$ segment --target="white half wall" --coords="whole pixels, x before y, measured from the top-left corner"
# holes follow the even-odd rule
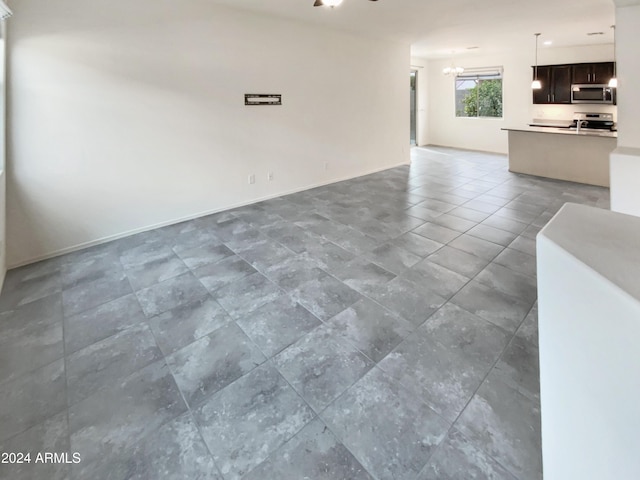
[[[619,147],[610,154],[610,203],[612,211],[623,213],[630,215],[640,216],[640,148],[624,147]]]
[[[534,38],[532,34],[532,50],[516,54],[510,53],[490,55],[458,56],[454,58],[455,64],[466,68],[476,68],[502,66],[504,70],[503,79],[503,119],[475,118],[455,117],[455,87],[453,78],[442,74],[443,68],[451,64],[451,59],[429,60],[428,91],[429,103],[428,107],[429,137],[429,144],[502,153],[508,153],[507,133],[500,129],[507,127],[521,127],[527,125],[534,118],[561,120],[571,120],[574,111],[585,111],[610,112],[616,114],[616,106],[584,105],[533,105],[531,87],[532,77],[532,66],[534,58]],[[613,45],[596,45],[566,48],[540,48],[539,64],[552,64],[613,61]]]
[[[640,219],[592,207],[567,203],[537,236],[538,301],[542,444],[544,480],[573,480],[640,479],[640,440],[637,429],[640,422],[640,412],[638,408],[640,359],[638,344],[640,340],[640,285],[638,281]]]
[[[11,2],[14,14],[10,25],[8,79],[9,110],[8,201],[8,263],[14,266],[119,236],[284,193],[409,163],[409,46],[324,30],[313,26],[215,6],[205,0],[182,2],[139,0],[133,2],[54,0],[22,0]],[[244,93],[282,93],[283,106],[245,107]],[[255,185],[247,183],[250,174],[255,174]],[[273,172],[274,181],[267,181],[267,173]]]

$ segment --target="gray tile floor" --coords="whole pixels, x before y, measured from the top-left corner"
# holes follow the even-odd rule
[[[608,208],[608,189],[509,174],[504,156],[433,148],[415,148],[411,167],[401,167],[149,232],[10,271],[0,301],[0,452],[80,452],[80,464],[0,464],[0,477],[15,479],[416,479],[541,479],[540,421],[536,305],[535,234],[567,200]]]

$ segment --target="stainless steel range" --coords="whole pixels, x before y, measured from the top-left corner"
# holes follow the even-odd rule
[[[574,112],[573,121],[570,128],[578,130],[583,129],[592,129],[612,131],[616,131],[616,126],[611,113],[581,112]]]

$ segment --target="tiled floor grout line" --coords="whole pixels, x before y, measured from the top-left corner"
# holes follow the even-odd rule
[[[254,342],[256,346],[267,359],[264,363],[271,363],[273,368],[277,371],[279,375],[313,413],[314,417],[298,431],[272,452],[268,456],[264,461],[257,465],[251,470],[245,473],[245,475],[258,468],[258,466],[267,461],[281,448],[296,437],[305,427],[318,418],[323,424],[349,453],[357,460],[357,456],[343,443],[341,438],[335,433],[323,418],[321,418],[320,413],[325,410],[339,398],[347,392],[354,385],[359,382],[362,377],[356,380],[319,412],[317,412],[288,380],[284,374],[282,373],[273,360],[279,353],[277,353],[269,358],[261,348]],[[298,342],[318,329],[326,325],[320,318],[317,319],[322,323],[305,334],[293,343],[294,344]],[[364,470],[374,478],[377,478],[372,473],[367,471],[365,466],[360,463]],[[373,367],[366,372],[363,376],[369,373],[376,366],[374,362]],[[280,351],[286,350],[287,346]]]
[[[171,375],[179,394],[187,409],[187,411],[172,417],[168,418],[145,436],[139,439],[139,442],[149,437],[164,426],[172,422],[183,415],[188,412],[192,417],[192,412],[189,404],[186,400],[182,391],[176,382],[174,373],[169,364],[166,356],[158,344],[156,336],[149,324],[150,319],[162,314],[161,313],[149,317],[143,312],[145,318],[143,322],[147,327],[161,356],[161,361],[165,364]],[[136,327],[136,325],[132,325],[92,344],[77,350],[74,353],[78,352],[95,344],[106,340],[126,331]],[[156,361],[141,367],[121,378],[121,381],[128,379],[150,365],[159,362],[160,358]],[[90,395],[70,405],[67,399],[67,423],[70,408],[92,396],[99,394],[99,389]],[[133,295],[139,305],[139,299],[128,275],[127,279],[131,289],[131,293],[125,295]],[[113,299],[75,314],[73,315],[79,315],[85,312],[119,299]],[[215,462],[207,444],[202,440],[207,449],[215,466],[219,470]],[[123,272],[125,271],[120,258],[120,252],[118,252],[118,261]],[[71,446],[71,432],[68,426],[69,445]],[[201,434],[199,426],[194,420],[194,423],[200,436]],[[67,373],[66,365],[67,357],[65,353],[65,380]],[[66,317],[63,311],[63,324]],[[68,389],[68,382],[64,387]],[[69,474],[73,477],[70,470]],[[140,306],[142,312],[142,306]]]
[[[72,451],[71,433],[69,396],[68,389],[69,384],[68,379],[68,362],[66,340],[65,332],[66,334],[66,316],[64,307],[64,303],[62,299],[62,291],[60,294],[60,298],[62,313],[62,328],[63,336],[62,340],[63,356],[63,363],[65,382],[65,404],[66,424],[67,428],[66,433],[66,439],[68,442],[69,451]],[[67,467],[67,474],[71,479],[73,475],[72,468],[69,464]],[[61,285],[62,283],[62,277],[61,279]],[[60,273],[61,277],[62,273]]]
[[[515,338],[518,330],[526,318],[526,316],[520,323],[518,327],[510,337],[509,340],[489,369],[483,379],[470,397],[469,399],[451,424],[447,434],[453,429],[460,418],[479,391],[502,358],[504,354],[510,346]],[[512,475],[516,478],[519,478],[512,471],[496,459],[482,447],[476,444],[476,448],[478,448],[495,461],[501,465]]]
[[[341,443],[358,461],[362,466],[373,478],[377,478],[375,474],[367,470],[366,468],[358,458],[344,442],[342,438],[336,433],[331,428],[327,421],[324,419],[323,414],[325,412],[342,398],[348,394],[350,390],[366,376],[376,369],[379,371],[396,384],[413,395],[409,388],[389,375],[386,371],[379,367],[377,363],[374,364],[362,377],[358,379],[342,392],[319,412],[317,412],[317,416]],[[420,398],[416,398],[424,405],[437,417],[448,423],[448,421],[437,412],[426,402]],[[423,467],[428,463],[427,459]]]
[[[221,478],[225,478],[224,477],[217,463],[208,443],[206,441],[202,433],[200,424],[196,420],[193,412],[187,403],[188,408],[187,412],[197,431],[200,439],[205,447],[217,472]]]
[[[201,430],[200,425],[195,419],[192,407],[186,398],[181,388],[180,388],[174,372],[169,363],[166,355],[159,346],[156,335],[150,327],[149,329],[156,345],[162,356],[162,360],[171,374],[171,377],[180,396],[186,407],[186,411],[166,420],[153,431],[148,433],[147,437],[154,433],[164,426],[172,422],[186,413],[189,415],[197,431],[199,436],[206,448],[217,471],[222,475],[208,444],[205,440]]]

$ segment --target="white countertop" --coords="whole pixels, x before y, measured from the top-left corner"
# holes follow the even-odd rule
[[[547,237],[576,258],[637,300],[640,300],[640,217],[628,215],[578,204],[566,203],[549,223],[540,231],[539,236]]]
[[[580,132],[572,129],[553,127],[541,127],[523,126],[525,127],[507,128],[502,128],[502,130],[509,131],[514,131],[538,133],[555,134],[578,136],[604,137],[609,138],[617,138],[617,131],[610,131],[587,129],[581,129]]]

